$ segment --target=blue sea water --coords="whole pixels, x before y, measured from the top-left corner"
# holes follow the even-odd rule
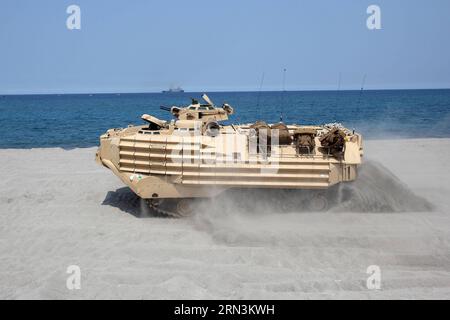
[[[399,90],[361,91],[308,91],[286,92],[215,92],[207,94],[218,105],[227,102],[235,108],[235,113],[230,120],[235,123],[242,123],[263,120],[273,123],[279,121],[281,114],[285,123],[310,124],[320,124],[332,122],[339,122],[362,133],[366,139],[393,138],[450,137],[450,90]],[[190,102],[190,97],[200,98],[201,93],[180,93],[174,94],[144,93],[140,94],[21,95],[0,96],[0,148],[62,147],[67,148],[94,146],[98,144],[98,137],[109,128],[125,127],[129,124],[140,124],[140,115],[147,113],[163,119],[170,119],[170,113],[160,110],[159,106],[185,105]]]

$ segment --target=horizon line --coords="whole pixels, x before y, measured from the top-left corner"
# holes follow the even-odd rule
[[[187,93],[249,93],[272,92],[349,92],[372,91],[407,91],[422,90],[420,91],[429,90],[450,90],[450,87],[438,87],[436,88],[394,88],[372,89],[366,89],[362,88],[358,89],[318,89],[296,90],[264,90],[260,91],[256,90],[216,90],[208,91],[210,90],[198,91],[189,91],[169,93],[164,93],[161,91],[150,91],[146,92],[140,91],[132,91],[126,92],[122,91],[90,92],[69,92],[63,93],[59,92],[49,93],[0,93],[0,96],[23,96],[46,95],[106,95],[135,94],[154,94],[177,95]]]

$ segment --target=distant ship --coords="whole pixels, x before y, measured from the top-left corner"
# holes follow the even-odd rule
[[[184,91],[181,87],[177,87],[175,88],[171,88],[167,90],[163,90],[162,93],[183,93]]]

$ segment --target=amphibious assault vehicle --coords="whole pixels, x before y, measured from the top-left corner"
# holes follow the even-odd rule
[[[191,213],[195,199],[214,197],[231,188],[308,189],[326,189],[335,184],[354,180],[357,176],[357,169],[363,155],[362,136],[336,123],[325,125],[303,125],[278,123],[268,124],[262,121],[245,124],[222,124],[234,111],[232,107],[226,103],[219,107],[213,104],[207,95],[203,95],[204,104],[194,99],[190,105],[182,107],[160,107],[173,115],[173,119],[168,121],[146,114],[141,117],[146,124],[117,129],[110,129],[100,137],[100,146],[96,154],[96,161],[109,169],[116,175],[136,194],[147,201],[150,206],[159,213],[172,216],[184,216]],[[321,209],[326,209],[326,202],[316,198],[310,201]]]

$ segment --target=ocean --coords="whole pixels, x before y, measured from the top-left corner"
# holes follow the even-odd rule
[[[440,90],[387,90],[343,91],[247,92],[217,92],[207,93],[217,106],[225,102],[234,107],[235,113],[228,122],[245,123],[261,120],[271,123],[278,122],[281,116],[284,123],[309,124],[319,124],[338,122],[363,134],[365,139],[423,138],[431,137],[438,138],[450,137],[450,89]],[[171,115],[166,111],[160,110],[160,106],[184,105],[190,104],[190,97],[200,99],[201,93],[183,93],[165,94],[161,93],[36,95],[12,95],[0,96],[0,148],[20,148],[59,147],[66,148],[89,147],[97,145],[99,136],[109,128],[117,128],[144,122],[139,118],[143,113],[151,114],[162,119],[170,119]]]

